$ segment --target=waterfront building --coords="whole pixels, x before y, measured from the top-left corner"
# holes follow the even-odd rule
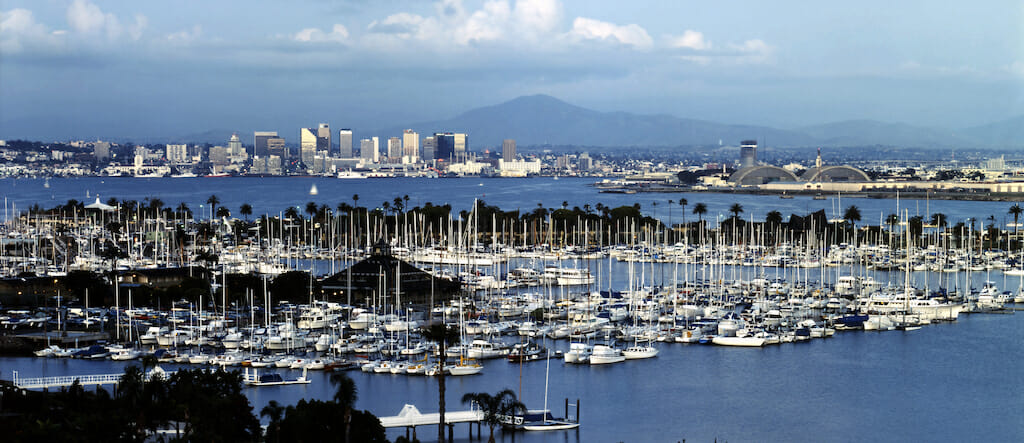
[[[183,144],[166,144],[166,158],[169,163],[176,164],[184,164],[190,161],[187,145]]]
[[[344,128],[339,131],[339,151],[338,156],[341,158],[353,158],[353,138],[352,129]]]
[[[416,163],[420,155],[419,134],[410,129],[406,129],[403,133],[403,155],[409,158],[409,162]]]
[[[505,139],[502,143],[502,159],[506,161],[511,161],[515,160],[516,156],[516,141],[513,139]]]
[[[209,149],[208,154],[208,159],[211,164],[221,166],[225,165],[230,164],[227,148],[220,146],[214,146]]]
[[[255,156],[265,157],[269,155],[269,140],[272,138],[277,138],[278,136],[277,132],[269,131],[256,131],[254,134],[254,142],[252,155]]]
[[[530,174],[540,174],[542,163],[538,158],[530,161],[520,160],[511,160],[499,159],[498,163],[501,177],[525,177]]]

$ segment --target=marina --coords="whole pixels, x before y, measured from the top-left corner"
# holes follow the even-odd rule
[[[519,434],[523,441],[631,439],[614,425],[624,419],[656,439],[789,441],[815,439],[796,430],[809,415],[835,436],[854,431],[854,418],[881,421],[871,436],[914,440],[941,437],[926,430],[957,413],[929,408],[905,417],[918,425],[909,433],[868,406],[895,392],[906,393],[902,406],[953,401],[977,405],[976,389],[1001,410],[967,420],[1002,418],[1006,426],[988,427],[986,436],[998,440],[1021,436],[1020,422],[1006,415],[1021,398],[1013,373],[1022,353],[1020,315],[1012,315],[1022,300],[1020,254],[1014,229],[1003,230],[999,239],[967,234],[943,236],[935,226],[910,235],[909,214],[877,231],[840,228],[840,221],[819,232],[726,220],[705,229],[702,221],[670,233],[654,218],[644,227],[582,223],[556,232],[551,221],[535,233],[525,224],[478,229],[481,209],[474,203],[460,218],[432,228],[449,240],[438,242],[418,235],[396,215],[363,224],[364,240],[394,236],[392,241],[349,248],[347,221],[336,231],[310,229],[291,238],[283,228],[256,241],[208,243],[221,257],[209,271],[198,246],[173,251],[157,232],[159,223],[138,222],[121,238],[81,223],[72,235],[113,239],[128,246],[126,255],[112,262],[90,258],[87,240],[73,257],[50,243],[52,262],[16,260],[50,279],[75,271],[115,272],[117,304],[69,302],[70,293],[46,295],[49,305],[37,310],[9,309],[2,327],[9,336],[29,330],[38,346],[37,357],[0,357],[3,379],[12,371],[46,377],[109,373],[149,357],[168,370],[192,366],[241,370],[253,388],[245,391],[257,410],[272,400],[288,405],[302,398],[330,398],[329,373],[348,369],[359,389],[361,405],[379,416],[412,404],[421,409],[436,402],[437,375],[446,372],[452,401],[463,393],[511,388],[534,409],[552,398],[570,397],[587,406],[582,421],[573,424],[545,419],[529,427],[562,431]],[[163,306],[141,304],[144,283],[173,278],[173,268],[209,279],[216,290],[203,300],[175,300]],[[324,281],[322,293],[314,284],[284,300],[258,289],[293,271],[303,271],[305,280]],[[442,321],[461,337],[439,358],[439,349],[420,333],[420,327]],[[79,330],[108,333],[108,344],[73,346],[61,333]],[[47,239],[41,218],[8,223],[16,240],[23,233]],[[371,291],[349,299],[369,262],[382,269],[368,280]],[[983,381],[999,376],[999,384],[945,383],[966,371]],[[254,272],[256,286],[239,286],[227,276]],[[658,424],[679,414],[687,419],[677,427]],[[444,282],[457,282],[461,290],[443,293]],[[325,247],[299,243],[300,235]],[[395,433],[408,425],[395,418]],[[764,415],[780,425],[765,427]]]

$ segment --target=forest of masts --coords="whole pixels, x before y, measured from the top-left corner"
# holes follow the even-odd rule
[[[91,252],[108,260],[137,255],[163,259],[167,265],[181,265],[192,260],[216,261],[216,253],[226,246],[250,243],[265,246],[276,245],[313,254],[317,258],[347,254],[385,239],[394,245],[411,248],[442,246],[463,250],[499,246],[521,248],[581,248],[586,250],[604,247],[685,243],[700,245],[758,245],[770,247],[783,243],[811,248],[840,244],[886,244],[898,249],[907,246],[906,228],[917,247],[1017,249],[1017,221],[1024,209],[1014,204],[1007,213],[1014,218],[1014,231],[1005,233],[997,227],[994,215],[985,220],[968,219],[949,227],[945,214],[935,213],[926,221],[924,217],[892,214],[880,219],[881,225],[856,225],[862,218],[857,206],[848,206],[842,219],[826,219],[823,211],[802,217],[794,216],[786,223],[778,211],[767,212],[764,221],[743,220],[743,206],[734,203],[729,210],[732,216],[721,218],[716,228],[706,221],[707,206],[699,202],[688,209],[686,199],[666,200],[664,219],[657,218],[658,203],[652,203],[651,215],[642,214],[640,204],[612,208],[599,203],[595,206],[546,208],[541,204],[530,212],[519,210],[506,211],[477,199],[469,209],[454,213],[450,204],[408,207],[408,195],[372,208],[360,206],[358,194],[334,208],[309,201],[303,210],[299,205],[253,219],[251,206],[247,204],[240,205],[236,219],[214,194],[207,201],[210,216],[196,215],[184,202],[171,209],[156,197],[140,201],[108,199],[107,204],[117,209],[106,211],[85,208],[84,203],[73,200],[48,210],[35,205],[7,223],[8,232],[18,232],[29,224],[68,245],[76,245],[68,236],[86,237],[84,228],[103,227],[89,230]],[[4,255],[25,254],[24,245],[8,245]],[[47,257],[49,244],[33,244],[33,252]],[[52,253],[51,259],[72,257],[78,250],[62,254]],[[35,235],[36,241],[44,241],[45,236]]]

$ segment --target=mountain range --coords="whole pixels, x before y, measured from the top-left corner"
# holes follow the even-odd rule
[[[503,103],[473,109],[448,119],[406,124],[369,131],[356,130],[354,144],[358,148],[358,139],[379,136],[384,147],[388,137],[400,136],[404,129],[412,129],[420,134],[421,140],[430,134],[445,131],[469,133],[471,150],[501,146],[502,139],[514,138],[519,146],[572,146],[606,148],[703,146],[722,144],[736,146],[741,140],[754,139],[773,147],[799,147],[884,146],[926,148],[968,147],[983,148],[1024,148],[1024,116],[969,128],[935,128],[869,120],[851,120],[787,129],[753,125],[731,124],[660,114],[649,115],[624,112],[601,112],[577,106],[547,95],[521,96]],[[232,131],[214,130],[175,138],[176,140],[225,144]],[[295,140],[292,134],[282,134],[292,144]]]

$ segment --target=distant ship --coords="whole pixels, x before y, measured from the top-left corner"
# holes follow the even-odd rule
[[[197,175],[191,172],[184,172],[186,173],[182,173],[171,175],[172,178],[192,178],[197,177]]]
[[[211,178],[224,177],[228,177],[232,176],[229,173],[223,172],[222,173],[208,174],[203,177],[206,177]]]
[[[364,179],[367,177],[361,173],[349,170],[347,171],[342,171],[337,173],[337,178],[342,179]]]

